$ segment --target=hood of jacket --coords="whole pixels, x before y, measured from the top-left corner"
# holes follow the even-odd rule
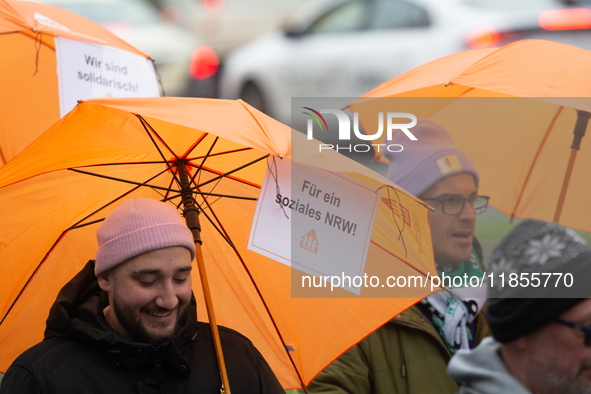
[[[104,308],[109,305],[108,294],[99,287],[98,281],[94,273],[94,261],[90,260],[86,265],[76,276],[61,289],[55,302],[51,307],[44,336],[44,340],[63,337],[85,342],[100,349],[109,355],[115,364],[129,370],[149,370],[154,372],[150,375],[155,382],[165,377],[167,381],[174,381],[183,382],[190,374],[190,369],[187,362],[183,356],[183,349],[193,340],[197,325],[196,312],[196,300],[192,298],[186,323],[172,339],[159,345],[131,341],[114,330],[107,322],[103,313]]]
[[[501,344],[491,337],[487,337],[474,349],[470,351],[460,350],[454,355],[448,365],[448,375],[460,384],[460,389],[459,394],[475,394],[479,393],[494,394],[504,394],[508,393],[517,394],[531,394],[519,381],[510,374],[500,356],[499,351]]]

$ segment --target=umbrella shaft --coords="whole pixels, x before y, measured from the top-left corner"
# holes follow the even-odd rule
[[[184,209],[183,212],[187,225],[193,234],[194,242],[202,244],[200,235],[201,229],[199,217],[199,212],[195,200],[191,191],[188,174],[186,168],[186,162],[183,160],[178,160],[177,165],[178,173],[181,185],[181,192]]]
[[[176,164],[181,185],[181,192],[184,209],[183,212],[186,222],[193,235],[196,248],[196,260],[200,274],[206,307],[210,323],[214,345],[222,382],[222,393],[231,394],[228,377],[223,354],[211,294],[209,283],[207,279],[206,271],[201,247],[202,243],[200,236],[201,228],[199,218],[199,212],[192,194],[185,160],[178,160]]]

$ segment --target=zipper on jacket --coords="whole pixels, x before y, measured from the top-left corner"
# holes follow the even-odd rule
[[[162,373],[162,361],[160,355],[156,346],[153,346],[153,360],[155,369],[157,373]]]

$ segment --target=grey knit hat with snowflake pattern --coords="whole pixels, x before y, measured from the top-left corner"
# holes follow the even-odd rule
[[[509,232],[494,249],[489,260],[487,276],[494,275],[488,281],[488,292],[489,300],[485,315],[495,339],[503,343],[510,342],[546,324],[591,295],[591,248],[584,239],[571,229],[552,223],[533,220],[524,220]]]

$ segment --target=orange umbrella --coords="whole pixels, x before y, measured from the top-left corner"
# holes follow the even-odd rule
[[[381,85],[350,104],[349,109],[359,113],[360,122],[368,131],[377,128],[374,113],[394,107],[437,122],[448,130],[457,146],[469,154],[481,175],[480,192],[491,197],[491,205],[513,218],[530,218],[558,222],[569,227],[584,231],[591,231],[591,213],[586,200],[590,192],[589,173],[591,166],[591,140],[583,138],[591,111],[591,81],[585,77],[591,65],[591,52],[568,45],[540,40],[523,40],[498,48],[475,49],[446,56],[411,70]]]
[[[412,289],[384,286],[363,288],[358,296],[344,289],[316,288],[297,297],[291,295],[303,274],[287,265],[246,249],[264,177],[274,161],[289,161],[354,181],[375,193],[381,191],[364,273],[377,276],[386,284],[386,276],[412,275],[423,278],[436,275],[425,206],[381,176],[333,151],[319,153],[308,149],[314,142],[240,101],[160,97],[128,99],[96,99],[82,102],[0,171],[0,268],[3,280],[0,292],[0,370],[4,371],[18,354],[41,339],[48,311],[58,291],[96,252],[96,230],[101,221],[120,200],[140,196],[169,201],[176,206],[181,205],[181,184],[188,184],[200,212],[203,244],[202,251],[218,323],[237,330],[249,337],[265,357],[285,388],[296,388],[309,383],[317,373],[351,346],[393,317],[433,291],[429,285]],[[195,271],[193,281],[201,320],[205,320],[199,273]]]
[[[12,0],[0,0],[0,85],[2,89],[0,97],[0,167],[10,160],[76,105],[76,100],[94,97],[159,96],[159,91],[152,62],[148,55],[136,49],[102,27],[82,17],[57,7],[40,3]]]

